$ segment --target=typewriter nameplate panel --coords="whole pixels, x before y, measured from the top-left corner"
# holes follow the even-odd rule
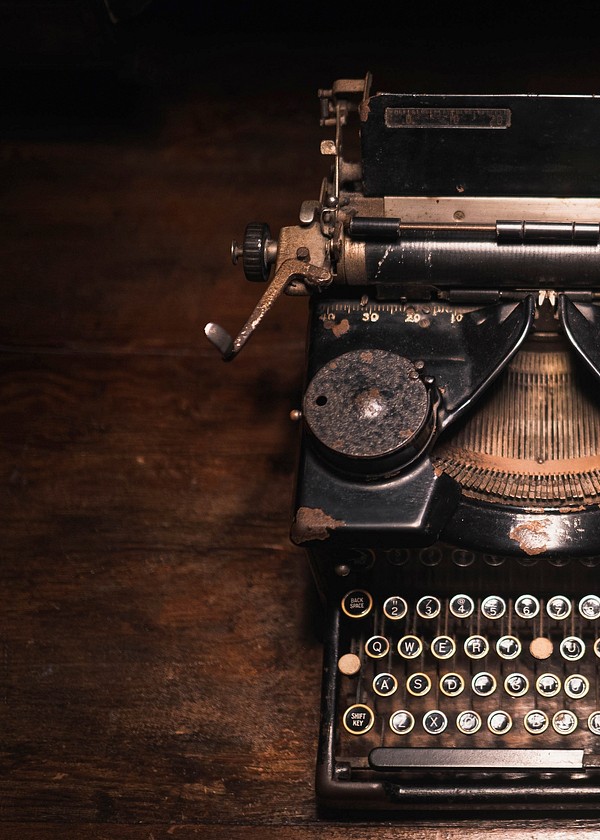
[[[385,123],[388,128],[396,128],[417,129],[421,128],[434,129],[505,129],[511,126],[511,110],[507,108],[456,108],[406,107],[397,108],[389,107],[385,111]]]
[[[600,97],[548,95],[492,95],[390,94],[372,95],[361,107],[361,145],[364,196],[449,196],[600,197],[600,178],[597,163],[600,152]],[[446,130],[453,126],[466,130]]]

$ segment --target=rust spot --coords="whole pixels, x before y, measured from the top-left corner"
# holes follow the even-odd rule
[[[298,509],[291,531],[291,539],[296,544],[300,544],[312,540],[325,540],[329,538],[330,531],[346,524],[343,520],[337,520],[328,515],[321,509],[314,509],[306,507],[302,507]]]
[[[548,529],[551,523],[548,519],[540,520],[522,523],[513,527],[509,533],[510,538],[518,542],[520,548],[528,555],[535,555],[543,553],[546,550],[549,537],[548,533]]]
[[[332,321],[323,321],[323,324],[326,329],[331,331],[333,335],[337,338],[347,333],[350,328],[350,324],[348,319],[342,319],[339,323]]]
[[[373,353],[370,351],[364,351],[360,353],[360,360],[367,364],[369,364],[373,362],[374,356],[373,358]]]
[[[342,319],[339,324],[335,324],[332,329],[333,334],[336,338],[341,336],[345,334],[350,330],[350,324],[348,319]]]
[[[582,504],[582,505],[575,507],[567,507],[559,508],[559,513],[563,514],[567,514],[581,512],[585,510],[586,506]]]

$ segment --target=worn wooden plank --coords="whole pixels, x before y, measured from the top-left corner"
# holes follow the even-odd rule
[[[287,512],[279,503],[288,494],[293,466],[290,424],[282,423],[289,384],[272,378],[262,406],[272,405],[250,442],[240,436],[240,417],[252,425],[258,406],[241,368],[234,370],[215,396],[217,370],[211,361],[156,357],[11,356],[0,360],[4,402],[0,416],[4,475],[0,596],[3,602],[3,718],[0,787],[4,812],[12,818],[57,818],[107,821],[197,818],[268,823],[287,814],[292,819],[312,810],[312,766],[317,728],[320,651],[310,612],[312,586],[303,558],[287,541]],[[273,795],[288,803],[275,815],[271,807]],[[226,403],[239,422],[228,422]]]
[[[200,824],[184,822],[167,826],[155,823],[142,826],[135,826],[128,824],[103,824],[83,823],[76,827],[57,823],[6,825],[3,837],[9,840],[25,837],[34,837],[40,840],[57,837],[67,840],[72,840],[84,837],[94,840],[163,840],[195,838],[243,840],[253,836],[266,840],[363,840],[366,836],[375,836],[384,840],[408,840],[416,837],[434,840],[448,840],[457,835],[457,831],[468,840],[479,840],[484,837],[499,840],[516,838],[527,840],[540,836],[553,840],[570,840],[575,830],[578,837],[592,838],[597,836],[597,829],[580,824],[578,820],[561,820],[559,826],[552,827],[544,820],[544,833],[537,833],[533,821],[486,821],[479,827],[467,826],[453,819],[442,826],[422,821],[416,821],[408,825],[404,822],[373,824],[338,824],[264,826],[257,832],[249,825],[234,826],[208,823]]]

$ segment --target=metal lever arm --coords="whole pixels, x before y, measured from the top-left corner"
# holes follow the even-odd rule
[[[292,280],[299,279],[309,285],[317,287],[327,286],[332,280],[331,272],[326,268],[319,267],[298,259],[290,258],[281,263],[272,280],[239,333],[236,338],[232,339],[225,329],[215,323],[208,323],[205,327],[205,335],[218,350],[225,361],[233,359],[246,343],[272,306],[285,290]]]

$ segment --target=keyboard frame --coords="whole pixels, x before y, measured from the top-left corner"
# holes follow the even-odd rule
[[[462,569],[452,561],[453,548],[443,546],[444,560],[436,567],[426,567],[418,558],[422,551],[415,550],[407,566],[396,566],[376,561],[372,567],[338,582],[326,602],[320,736],[316,776],[317,797],[322,807],[358,810],[411,808],[460,809],[468,803],[487,809],[501,808],[510,803],[519,808],[595,808],[600,794],[600,736],[587,731],[587,715],[580,715],[576,739],[551,732],[534,735],[517,731],[517,725],[506,736],[487,735],[483,738],[453,733],[453,744],[428,735],[415,740],[392,733],[376,706],[376,727],[388,727],[384,743],[377,744],[370,735],[349,735],[342,726],[342,716],[347,704],[343,696],[352,678],[342,675],[337,667],[340,656],[348,651],[348,633],[365,619],[347,618],[340,607],[341,597],[351,589],[365,589],[373,594],[375,603],[370,618],[385,594],[401,595],[413,604],[421,593],[432,590],[436,576],[440,582],[437,594],[447,600],[449,582],[458,594],[470,584],[471,593],[479,589],[479,601],[484,593],[507,595],[519,578],[528,594],[538,579],[553,594],[563,594],[556,588],[562,579],[570,597],[580,598],[584,593],[579,587],[591,586],[597,570],[584,560],[573,559],[567,566],[552,566],[546,559],[525,566],[516,558],[505,558],[498,567],[489,565],[482,555],[475,558],[473,565]],[[413,768],[392,766],[374,769],[369,760],[370,753],[380,747],[393,751],[408,748]],[[585,669],[576,662],[566,664],[573,671],[600,672],[600,659],[587,645]],[[600,637],[600,621],[574,617],[581,625],[587,622],[586,641]],[[573,708],[582,701],[565,699],[563,692],[546,705]],[[531,708],[543,704],[531,683],[525,700]],[[446,762],[440,753],[432,764],[431,749],[446,748]],[[499,659],[493,648],[479,670],[490,670],[484,663]],[[597,678],[589,690],[594,691],[593,704],[597,707],[599,683]],[[414,697],[412,711],[422,707],[423,698]],[[476,759],[483,755],[491,767],[477,766]],[[468,707],[468,685],[459,699]],[[496,702],[502,690],[499,684],[491,700]],[[441,660],[448,671],[454,670],[450,660]],[[416,575],[411,563],[423,573],[415,585]],[[516,660],[502,660],[511,669]],[[521,656],[531,657],[524,644]],[[398,653],[391,653],[397,664],[401,662]],[[405,580],[404,590],[399,590],[399,579]],[[537,759],[545,761],[543,768],[536,765]],[[392,649],[400,634],[399,630],[392,641]],[[354,744],[350,755],[347,743]],[[513,704],[524,698],[511,698]]]

